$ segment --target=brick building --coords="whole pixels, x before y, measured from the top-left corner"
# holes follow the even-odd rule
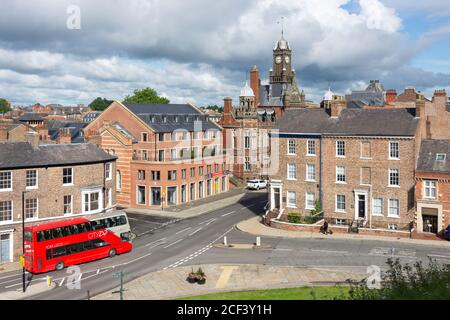
[[[320,109],[299,109],[287,110],[277,122],[276,129],[280,132],[273,132],[272,137],[279,143],[279,157],[271,160],[272,167],[277,164],[278,173],[271,176],[270,199],[270,209],[281,216],[293,212],[308,216],[318,200],[322,204],[323,215],[331,224],[346,226],[354,223],[362,229],[390,233],[401,230],[406,231],[413,229],[415,221],[415,171],[422,139],[449,139],[450,129],[446,107],[447,96],[445,91],[437,90],[430,102],[420,98],[416,101],[416,108],[347,108],[346,98],[326,93]]]
[[[274,127],[275,120],[282,116],[283,112],[290,108],[318,108],[318,105],[306,100],[304,90],[300,91],[297,82],[295,69],[292,68],[292,50],[282,31],[281,38],[276,44],[272,54],[272,61],[273,65],[269,72],[269,83],[263,85],[259,76],[259,71],[256,65],[249,72],[250,83],[247,82],[241,91],[238,106],[233,106],[232,99],[228,97],[224,99],[224,115],[219,123],[224,129],[224,148],[227,153],[230,168],[234,175],[242,180],[247,180],[255,178],[268,178],[270,171],[270,148],[268,134]]]
[[[450,140],[424,140],[421,145],[419,158],[416,171],[416,188],[417,214],[416,218],[417,232],[422,233],[426,233],[441,234],[444,229],[450,224]]]
[[[9,262],[17,259],[22,252],[22,219],[24,213],[26,225],[31,225],[71,217],[98,213],[115,207],[115,165],[116,157],[108,154],[94,145],[90,144],[64,145],[41,145],[19,142],[14,143],[4,142],[0,144],[0,263]],[[22,192],[26,203],[22,203]],[[25,209],[22,213],[22,204]]]
[[[331,224],[346,226],[355,223],[363,228],[387,230],[410,230],[414,215],[414,172],[416,160],[416,136],[419,120],[406,109],[347,109],[344,97],[334,96],[332,100],[324,101],[321,109],[307,109],[287,110],[277,123],[278,133],[273,133],[272,138],[279,140],[279,154],[278,173],[271,176],[270,197],[270,209],[284,214],[295,213],[308,216],[318,200],[322,205],[324,216]]]
[[[228,177],[225,168],[225,160],[222,150],[222,128],[211,120],[196,107],[188,104],[169,104],[165,105],[149,104],[128,104],[115,101],[99,116],[84,129],[85,137],[110,153],[118,156],[117,165],[117,201],[121,206],[137,208],[162,208],[192,201],[229,190]]]

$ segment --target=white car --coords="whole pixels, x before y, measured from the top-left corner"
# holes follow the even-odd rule
[[[267,188],[267,182],[264,180],[249,180],[247,183],[247,188],[250,189],[256,190],[263,189]]]

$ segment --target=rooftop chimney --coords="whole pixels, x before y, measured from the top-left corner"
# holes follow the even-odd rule
[[[252,89],[255,96],[255,101],[254,101],[256,109],[259,105],[259,71],[256,65],[255,65],[250,72],[250,86]]]
[[[38,148],[39,144],[39,137],[38,133],[31,131],[29,131],[25,133],[26,142],[27,142],[31,144],[33,148]]]
[[[59,134],[57,138],[57,144],[71,144],[71,133],[69,128],[62,128],[59,130]]]
[[[395,89],[390,89],[386,91],[386,102],[387,104],[391,104],[395,102],[397,98],[397,93]]]
[[[332,100],[327,103],[329,103],[329,107],[328,112],[331,117],[339,117],[342,111],[342,110],[346,108],[346,102],[345,97],[337,95],[334,95]]]
[[[232,113],[232,98],[228,97],[227,97],[225,98],[224,99],[224,114],[228,114]]]

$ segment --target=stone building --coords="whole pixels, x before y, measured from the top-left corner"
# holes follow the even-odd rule
[[[25,215],[26,226],[77,216],[81,216],[98,213],[115,207],[116,203],[115,194],[115,165],[116,157],[110,155],[91,144],[53,145],[41,145],[24,142],[0,142],[0,263],[9,262],[17,259],[22,252],[22,220]],[[24,196],[25,203],[21,202]]]
[[[222,128],[217,124],[209,120],[207,116],[194,106],[189,104],[136,104],[122,103],[115,101],[84,129],[86,139],[95,143],[107,152],[118,156],[116,173],[117,181],[117,201],[120,206],[138,208],[163,208],[189,202],[229,190],[228,177],[225,166],[225,158],[222,151]]]
[[[450,225],[450,140],[424,140],[421,145],[419,158],[416,171],[416,188],[417,214],[416,218],[417,232],[422,233],[441,234],[446,227]]]

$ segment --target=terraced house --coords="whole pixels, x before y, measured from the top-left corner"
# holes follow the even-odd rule
[[[29,142],[0,142],[0,263],[15,261],[22,252],[22,219],[25,218],[26,226],[72,217],[99,213],[115,207],[115,179],[114,174],[116,157],[109,154],[92,144],[50,145],[38,145],[39,141],[37,139]]]
[[[222,150],[222,128],[212,121],[195,106],[188,104],[129,104],[115,101],[99,116],[84,129],[85,138],[95,143],[108,152],[118,157],[116,174],[117,188],[117,200],[120,206],[138,208],[162,208],[192,201],[223,192],[228,191],[228,178],[225,168]]]

